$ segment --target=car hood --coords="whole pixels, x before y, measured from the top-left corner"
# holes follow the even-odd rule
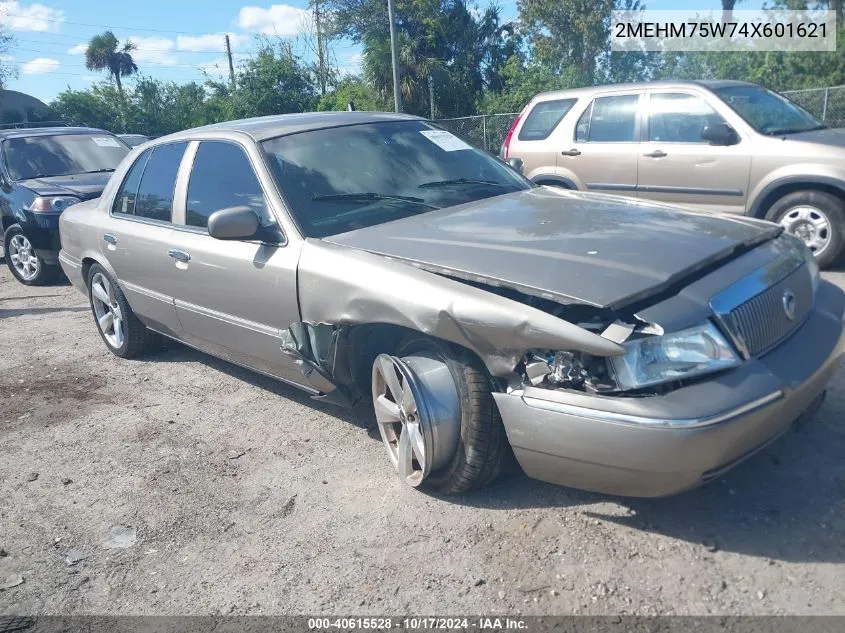
[[[457,206],[324,238],[330,242],[404,260],[427,270],[471,281],[508,287],[524,293],[567,303],[582,303],[600,307],[618,308],[666,291],[779,234],[781,227],[761,220],[678,211],[670,207],[598,194],[589,194],[542,187]]]
[[[108,172],[101,173],[81,174],[58,176],[52,176],[18,181],[19,184],[29,189],[39,196],[55,196],[64,195],[75,196],[83,200],[96,198],[100,196],[112,174]]]
[[[823,145],[841,148],[845,148],[845,129],[829,129],[824,129],[786,135],[784,138],[788,141],[797,141]]]

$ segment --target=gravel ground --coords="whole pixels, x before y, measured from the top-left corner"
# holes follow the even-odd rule
[[[443,499],[404,487],[389,467],[372,415],[364,408],[348,411],[321,404],[286,386],[180,346],[134,362],[110,356],[97,334],[85,298],[67,284],[33,289],[16,283],[3,265],[0,282],[0,586],[17,585],[0,591],[0,613],[79,614],[409,614],[506,613],[539,614],[845,614],[845,392],[840,371],[816,420],[703,489],[664,500],[619,499],[543,484],[516,472],[493,487],[473,494]],[[845,272],[827,275],[845,286]]]

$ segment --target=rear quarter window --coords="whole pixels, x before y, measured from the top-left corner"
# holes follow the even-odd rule
[[[576,103],[577,99],[561,99],[563,100],[545,101],[537,103],[532,109],[526,118],[517,136],[520,141],[544,140],[548,137],[562,119]]]

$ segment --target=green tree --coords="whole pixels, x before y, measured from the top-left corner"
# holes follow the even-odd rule
[[[389,104],[379,97],[371,87],[361,77],[353,76],[347,76],[337,83],[333,90],[326,93],[320,100],[317,106],[317,111],[342,111],[347,110],[348,104],[352,102],[357,110],[366,111],[377,111],[389,108]]]
[[[93,85],[89,90],[73,90],[69,88],[59,94],[50,105],[51,112],[56,119],[116,131],[123,131],[117,128],[119,95],[113,86],[107,83]]]
[[[10,79],[17,77],[17,71],[15,67],[12,63],[5,61],[0,61],[0,89],[4,89]],[[14,43],[14,39],[2,25],[0,25],[0,55],[5,55]]]
[[[122,77],[127,77],[137,72],[138,68],[131,54],[136,48],[135,44],[130,41],[125,42],[122,47],[112,31],[107,31],[91,38],[85,52],[85,66],[92,71],[107,71],[116,84],[119,94],[123,97]]]

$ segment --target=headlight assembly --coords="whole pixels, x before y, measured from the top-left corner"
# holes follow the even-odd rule
[[[629,341],[624,344],[626,354],[609,359],[615,380],[620,390],[631,390],[667,382],[686,379],[732,367],[740,362],[739,357],[719,330],[710,321],[694,327],[658,336],[646,337]]]
[[[35,198],[27,209],[34,212],[51,212],[58,213],[63,211],[70,206],[82,202],[79,198],[72,196],[40,196]]]

